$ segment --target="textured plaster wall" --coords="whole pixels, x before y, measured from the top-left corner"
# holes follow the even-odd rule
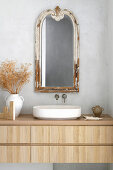
[[[46,164],[48,163],[44,164],[34,164],[36,163],[32,164],[25,164],[27,163],[19,164],[9,164],[11,163],[6,164],[2,163],[1,165],[0,163],[0,170],[16,170],[14,169],[19,170],[53,170],[53,165],[51,164]]]
[[[32,63],[32,68],[33,75],[29,84],[25,86],[21,93],[25,100],[23,108],[21,113],[32,113],[32,106],[42,104],[63,104],[60,94],[60,100],[56,101],[53,94],[40,94],[34,92],[34,64],[35,54],[34,50],[35,34],[35,26],[36,20],[39,14],[44,10],[49,8],[54,9],[57,4],[62,8],[66,8],[70,9],[79,20],[80,28],[80,94],[69,94],[67,99],[66,104],[81,105],[83,113],[87,113],[91,112],[91,107],[98,104],[104,107],[106,112],[107,107],[106,104],[106,90],[107,86],[106,77],[106,58],[104,54],[105,47],[104,47],[106,39],[105,36],[106,20],[106,16],[107,12],[106,7],[107,0],[66,0],[58,2],[57,0],[28,0],[10,0],[10,3],[8,0],[0,1],[0,62],[5,60],[7,58],[12,59],[16,59],[19,63],[24,62],[28,62]],[[1,100],[0,103],[0,110],[4,103],[4,98],[8,93],[0,91]]]
[[[109,0],[108,7],[108,18],[107,31],[108,29],[107,34],[108,38],[107,39],[107,50],[106,48],[107,52],[106,57],[108,60],[107,64],[108,64],[109,71],[108,72],[108,111],[113,117],[113,0]],[[113,170],[113,164],[109,164],[109,170]]]
[[[108,108],[109,112],[113,117],[113,0],[109,0],[108,11],[108,20],[107,31],[108,29],[107,36],[108,36],[107,41],[107,53],[106,55],[108,67],[109,68],[108,71],[108,95],[109,93],[108,98]]]
[[[61,97],[58,102],[54,98],[54,94],[40,94],[34,92],[34,64],[35,54],[34,50],[35,32],[35,26],[36,20],[38,16],[43,10],[51,8],[52,10],[57,4],[62,8],[67,8],[71,10],[79,20],[80,28],[80,94],[68,94],[68,98],[65,104],[69,104],[80,105],[82,108],[82,112],[85,113],[91,112],[91,107],[98,104],[104,107],[106,112],[112,113],[112,103],[113,99],[112,96],[113,92],[112,87],[112,75],[113,71],[112,66],[112,54],[113,56],[112,43],[113,39],[111,35],[113,35],[113,26],[112,21],[113,15],[111,3],[112,4],[112,0],[66,0],[61,1],[55,0],[17,0],[0,0],[0,63],[6,59],[16,59],[18,63],[25,62],[29,62],[33,64],[31,68],[33,75],[29,84],[25,86],[21,93],[25,100],[23,108],[21,113],[32,113],[32,106],[42,104],[63,104]],[[53,169],[52,164],[34,164],[29,166],[25,164],[20,165],[20,164],[11,165],[1,164],[0,169],[6,170],[15,169],[15,167],[18,169],[44,169],[49,170]],[[3,98],[9,94],[0,90],[0,111],[5,103]],[[66,166],[62,164],[58,168],[58,164],[54,166],[55,170],[65,167],[64,169],[68,168],[71,165],[67,164]],[[107,170],[107,165],[100,165],[95,167],[95,169]],[[79,169],[78,165],[73,165],[69,168],[74,169]],[[111,24],[108,29],[107,22],[108,18]],[[110,29],[109,37],[107,40],[107,30]],[[84,167],[90,169],[91,165],[87,165]],[[109,9],[108,6],[108,2],[110,1]],[[112,44],[107,45],[107,42]],[[109,58],[110,62],[107,62]],[[107,51],[109,53],[107,56]],[[81,170],[81,165],[79,165]],[[105,49],[108,48],[108,50]],[[107,76],[110,75],[110,77]]]

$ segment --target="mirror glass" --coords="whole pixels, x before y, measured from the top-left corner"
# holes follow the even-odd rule
[[[64,18],[59,21],[57,21],[50,16],[52,15],[48,15],[44,20],[42,25],[41,36],[41,82],[41,86],[44,87],[73,87],[74,82],[74,62],[73,45],[74,33],[72,20],[66,15],[64,15]]]

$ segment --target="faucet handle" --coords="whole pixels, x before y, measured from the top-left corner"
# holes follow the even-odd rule
[[[67,96],[66,94],[63,94],[62,97],[64,100],[64,104],[65,102],[65,98],[66,100]]]
[[[56,101],[57,100],[59,99],[59,95],[57,94],[55,94]]]

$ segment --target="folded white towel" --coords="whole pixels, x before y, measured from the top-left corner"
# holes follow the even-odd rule
[[[104,118],[95,117],[91,116],[87,116],[83,115],[83,116],[85,119],[86,120],[102,120]]]

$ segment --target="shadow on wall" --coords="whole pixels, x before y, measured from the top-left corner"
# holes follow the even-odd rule
[[[84,164],[80,163],[82,164],[54,164],[54,170],[109,170],[113,170],[113,169],[110,169],[110,168],[109,164]]]
[[[5,104],[5,99],[7,95],[8,97],[8,93],[3,91],[0,89],[0,111],[1,113],[3,109],[3,105],[4,107],[6,103]]]

